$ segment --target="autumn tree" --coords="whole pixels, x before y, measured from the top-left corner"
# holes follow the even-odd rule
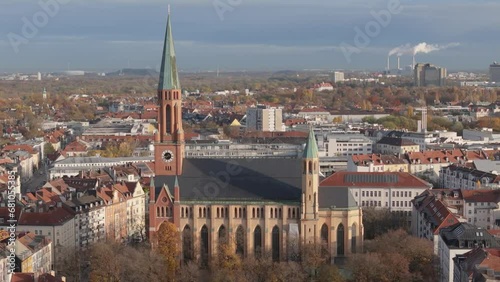
[[[45,142],[44,148],[44,152],[46,156],[48,154],[52,154],[56,151],[55,150],[52,144],[48,142],[46,144]]]
[[[157,234],[157,242],[158,240],[157,252],[162,255],[165,261],[166,266],[165,271],[166,276],[169,278],[169,281],[173,281],[179,267],[180,243],[180,235],[175,225],[169,222],[165,222],[161,224],[161,225]]]

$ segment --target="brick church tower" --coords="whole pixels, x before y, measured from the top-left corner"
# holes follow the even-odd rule
[[[182,110],[181,89],[177,71],[175,51],[170,19],[170,12],[166,23],[167,24],[161,68],[160,77],[158,88],[158,102],[159,106],[158,123],[158,130],[155,141],[155,173],[157,176],[166,175],[181,175],[184,155],[184,132],[182,126]]]

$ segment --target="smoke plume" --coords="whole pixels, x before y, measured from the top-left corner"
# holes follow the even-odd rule
[[[437,51],[446,50],[446,49],[456,47],[460,45],[459,43],[451,43],[443,45],[435,44],[427,44],[425,41],[414,46],[412,46],[409,44],[402,45],[393,49],[389,52],[388,56],[391,56],[397,54],[398,56],[407,55],[415,55],[419,53],[425,53],[425,54]]]

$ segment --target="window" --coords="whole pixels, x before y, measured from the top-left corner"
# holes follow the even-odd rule
[[[365,191],[362,191],[362,195],[364,198],[365,194]]]
[[[381,207],[381,201],[378,201],[378,206]]]
[[[373,197],[373,191],[370,191],[370,197]]]

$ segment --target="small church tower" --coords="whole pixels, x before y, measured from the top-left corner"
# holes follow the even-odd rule
[[[302,157],[302,165],[303,169],[302,174],[302,190],[301,213],[301,224],[303,239],[304,243],[314,243],[314,242],[318,236],[317,224],[318,218],[318,197],[319,175],[319,164],[318,149],[313,129],[311,128],[309,132],[308,139]]]

